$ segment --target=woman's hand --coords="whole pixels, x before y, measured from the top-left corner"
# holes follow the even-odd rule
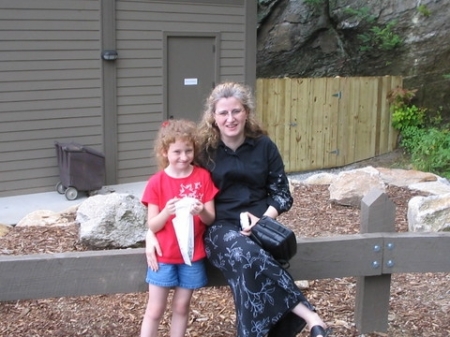
[[[162,256],[162,254],[159,243],[154,233],[150,230],[147,231],[146,240],[146,248],[145,250],[148,266],[151,270],[156,271],[159,269],[158,261],[157,260],[157,256]]]
[[[259,218],[252,214],[248,212],[243,212],[248,216],[249,220],[249,226],[248,226],[240,231],[240,233],[244,235],[249,236],[251,235],[251,229],[256,225],[260,218]]]

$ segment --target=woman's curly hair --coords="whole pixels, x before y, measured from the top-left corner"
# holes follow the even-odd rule
[[[217,102],[221,99],[233,97],[239,101],[243,106],[247,115],[247,118],[244,130],[245,136],[249,138],[256,138],[268,134],[258,122],[256,118],[254,97],[250,88],[246,85],[235,82],[225,82],[215,87],[206,101],[204,113],[197,130],[197,136],[200,149],[200,163],[205,166],[207,162],[212,160],[210,155],[217,149],[220,139],[220,131],[215,122],[215,111]]]

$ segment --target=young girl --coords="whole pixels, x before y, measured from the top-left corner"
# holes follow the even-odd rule
[[[218,191],[211,180],[209,172],[202,168],[193,165],[196,148],[195,135],[196,127],[195,123],[184,120],[171,120],[163,122],[155,143],[155,152],[161,170],[150,178],[143,193],[142,201],[148,208],[148,224],[150,236],[156,235],[160,244],[156,263],[148,258],[148,268],[146,281],[149,285],[149,297],[141,329],[141,337],[156,337],[160,321],[166,308],[169,291],[173,288],[171,329],[170,327],[170,337],[184,337],[187,326],[190,302],[193,290],[205,286],[207,281],[204,263],[205,253],[203,237],[206,227],[214,221],[215,217],[214,202],[213,198]],[[194,241],[193,250],[187,258],[180,248],[173,220],[181,221],[181,226],[188,226],[189,217],[193,218],[193,231]],[[190,209],[180,220],[180,214],[177,210],[177,204],[179,210],[181,205]]]

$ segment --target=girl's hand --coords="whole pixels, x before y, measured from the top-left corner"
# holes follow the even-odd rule
[[[204,205],[201,201],[197,200],[191,205],[191,209],[190,213],[193,215],[197,215],[201,213],[204,209]]]
[[[252,214],[248,212],[245,212],[249,219],[249,221],[250,223],[248,227],[244,228],[239,232],[244,235],[249,236],[251,235],[251,229],[256,225],[260,218],[259,218]]]
[[[158,262],[157,260],[157,256],[162,256],[162,253],[160,248],[159,243],[156,237],[152,231],[148,229],[146,237],[146,247],[145,251],[147,260],[148,267],[152,269],[150,270],[157,271],[159,268]]]
[[[181,199],[177,198],[173,198],[173,199],[168,200],[164,209],[165,209],[168,214],[175,214],[176,210],[176,203]]]

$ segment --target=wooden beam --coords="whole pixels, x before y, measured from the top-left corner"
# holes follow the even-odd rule
[[[0,301],[106,294],[143,292],[148,290],[145,282],[146,264],[144,248],[134,249],[110,250],[12,256],[0,256]],[[450,272],[450,233],[372,233],[366,234],[345,235],[332,237],[306,238],[298,239],[297,254],[291,261],[289,271],[296,280],[358,276],[374,277],[386,275],[396,272]],[[227,284],[219,270],[207,264],[209,282],[207,286],[222,286]],[[392,259],[395,263],[390,267],[385,263]],[[395,244],[393,249],[389,248],[391,243]]]
[[[143,249],[127,249],[121,250],[96,251],[52,254],[41,254],[21,256],[1,256],[0,261],[0,301],[23,299],[31,299],[74,296],[104,294],[141,292],[147,290],[147,286],[145,282],[146,262]]]
[[[385,233],[384,243],[385,241],[383,271],[384,274],[400,273],[450,272],[450,232],[429,233]]]
[[[356,234],[354,235],[343,235],[332,237],[310,238],[305,238],[297,239],[297,253],[290,262],[289,272],[298,280],[342,277],[349,276],[366,276],[381,275],[382,271],[378,266],[382,264],[383,255],[382,251],[376,247],[383,246],[383,237],[379,234]]]

